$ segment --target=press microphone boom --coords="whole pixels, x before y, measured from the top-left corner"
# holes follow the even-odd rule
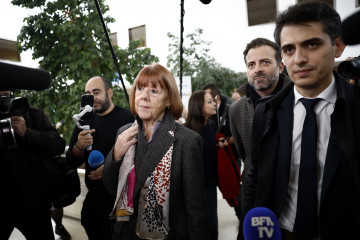
[[[204,4],[209,4],[211,1],[212,0],[199,0]]]
[[[360,44],[360,31],[358,31],[358,26],[360,22],[360,11],[358,11],[347,18],[342,22],[341,27],[341,37],[345,44],[350,45]]]
[[[8,63],[0,62],[0,71],[1,75],[0,82],[0,90],[14,90],[18,89],[35,90],[43,90],[47,89],[50,85],[50,76],[49,72],[40,69],[36,69]]]

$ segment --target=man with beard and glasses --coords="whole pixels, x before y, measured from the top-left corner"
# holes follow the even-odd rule
[[[116,134],[119,128],[128,123],[134,122],[134,117],[129,110],[114,105],[112,101],[113,92],[108,81],[101,76],[95,76],[88,80],[85,89],[85,94],[90,94],[94,96],[94,104],[93,108],[94,112],[90,125],[90,130],[82,130],[76,127],[74,129],[70,140],[69,149],[67,153],[67,158],[74,163],[77,167],[84,163],[86,168],[85,181],[88,190],[81,213],[81,223],[87,233],[89,240],[110,239],[112,235],[113,223],[110,219],[109,215],[115,201],[115,197],[109,194],[104,187],[102,177],[103,165],[95,169],[91,168],[88,161],[90,152],[86,148],[92,144],[92,150],[96,150],[102,153],[105,158],[112,147],[116,139]]]
[[[243,53],[247,71],[248,82],[244,84],[237,90],[243,97],[231,105],[229,110],[230,118],[230,127],[236,148],[244,164],[242,175],[241,204],[243,208],[245,188],[247,181],[247,172],[250,166],[251,152],[251,142],[252,122],[254,114],[254,111],[259,99],[270,95],[274,95],[280,91],[283,87],[287,85],[290,81],[286,74],[283,74],[284,65],[282,62],[281,51],[277,44],[267,39],[261,38],[256,38],[247,44],[246,48]]]

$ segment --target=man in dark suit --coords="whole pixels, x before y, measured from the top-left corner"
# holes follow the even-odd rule
[[[245,195],[245,212],[254,207],[263,206],[272,210],[278,218],[282,232],[283,239],[350,239],[358,233],[360,206],[360,125],[360,90],[351,85],[333,71],[335,58],[340,57],[345,47],[340,37],[340,17],[334,9],[325,3],[307,2],[293,5],[277,17],[274,36],[282,51],[282,56],[292,83],[271,99],[258,104],[253,122],[251,167],[248,173],[248,183]],[[307,102],[314,102],[313,109],[307,108]]]

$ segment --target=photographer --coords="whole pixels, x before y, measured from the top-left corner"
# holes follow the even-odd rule
[[[2,121],[0,138],[0,149],[2,168],[1,180],[3,192],[3,210],[5,222],[2,225],[0,232],[0,239],[8,239],[15,227],[24,235],[26,239],[54,239],[50,213],[51,202],[50,193],[50,184],[49,177],[43,162],[63,153],[65,146],[65,141],[59,134],[46,115],[39,109],[29,105],[20,106],[24,111],[19,115],[17,110],[15,115],[13,110],[15,101],[11,96],[9,91],[0,91],[2,111],[0,117]],[[8,102],[8,110],[3,112],[4,106],[6,107]],[[7,128],[3,123],[12,123]],[[8,142],[9,139],[14,142]]]

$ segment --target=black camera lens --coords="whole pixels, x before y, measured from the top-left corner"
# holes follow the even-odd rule
[[[28,103],[27,98],[15,98],[12,103],[11,112],[14,116],[24,116],[26,114],[30,107]]]
[[[338,67],[338,72],[343,76],[346,78],[349,78],[360,77],[360,57],[358,57],[352,60],[346,61],[341,62]]]

